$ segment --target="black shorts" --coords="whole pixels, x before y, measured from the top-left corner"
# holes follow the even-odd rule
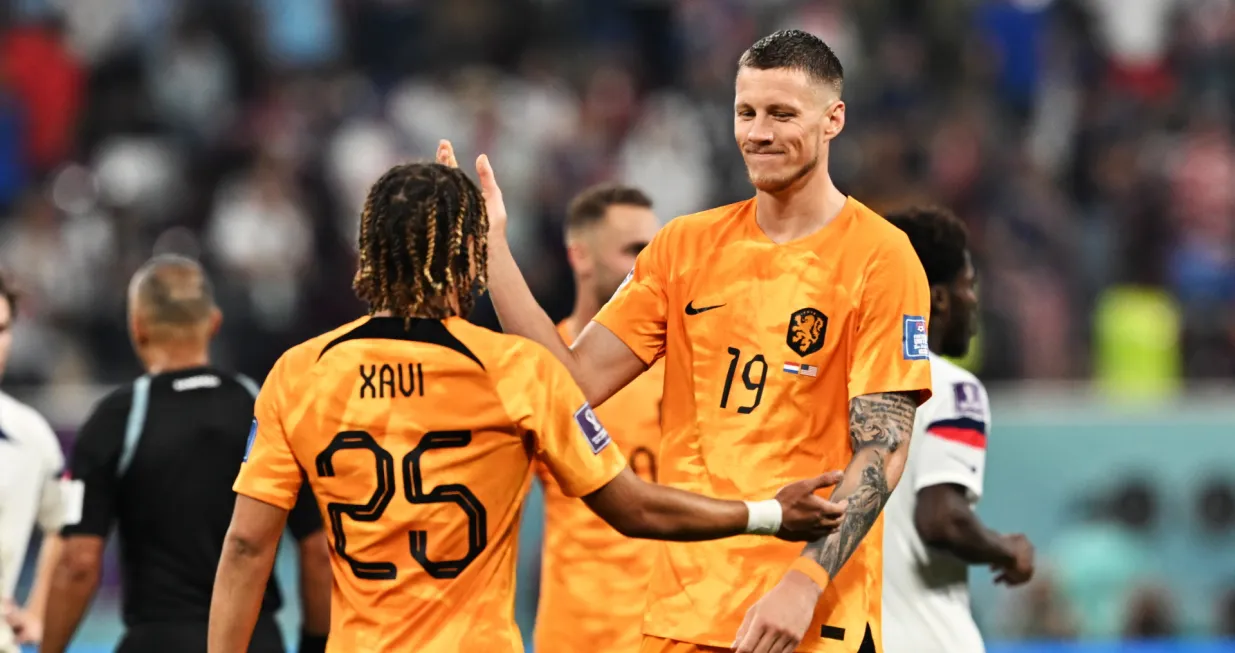
[[[203,622],[160,622],[135,625],[128,629],[117,648],[115,653],[207,653],[208,624]],[[264,614],[257,622],[248,653],[285,653],[281,632],[273,617]]]

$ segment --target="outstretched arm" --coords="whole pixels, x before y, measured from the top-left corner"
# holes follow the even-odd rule
[[[877,519],[904,470],[918,401],[916,393],[885,392],[856,396],[850,402],[849,430],[853,454],[842,481],[830,497],[833,502],[847,501],[846,517],[836,531],[807,545],[798,560],[777,586],[749,610],[734,642],[735,653],[752,653],[756,651],[791,651],[800,643],[812,619],[815,606],[824,588],[852,555]]]
[[[559,335],[552,321],[537,302],[522,275],[504,237],[498,238],[491,236],[488,244],[489,276],[488,286],[494,307],[505,332],[523,336],[545,347],[559,360],[563,362],[591,405],[598,406],[644,371],[647,367],[616,335],[596,322],[589,323],[580,334],[573,347],[568,347]]]
[[[505,332],[525,337],[545,347],[565,365],[591,405],[598,406],[646,369],[643,361],[612,332],[594,323],[583,329],[573,347],[568,346],[559,335],[551,319],[539,305],[521,273],[506,238],[506,210],[493,169],[485,155],[477,159],[476,167],[490,225],[487,242],[488,263],[487,286],[496,312]],[[439,144],[436,156],[437,162],[452,167],[458,167],[452,145],[443,139]]]
[[[858,396],[851,400],[849,412],[850,443],[854,454],[845,472],[845,481],[838,486],[832,496],[833,501],[848,499],[848,507],[845,521],[836,532],[807,545],[801,555],[815,561],[832,578],[851,556],[874,523],[899,481],[905,467],[917,404],[916,394],[891,392]]]
[[[842,478],[840,472],[829,472],[815,478],[796,482],[781,489],[773,501],[755,503],[716,499],[644,481],[626,467],[609,483],[583,498],[589,508],[619,532],[628,537],[677,541],[695,541],[717,539],[747,533],[775,534],[782,539],[800,541],[812,539],[832,530],[841,522],[845,507],[813,495],[815,490],[833,485]]]

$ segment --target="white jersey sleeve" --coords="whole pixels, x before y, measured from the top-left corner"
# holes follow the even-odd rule
[[[64,482],[60,479],[65,469],[65,460],[58,437],[44,417],[32,409],[28,409],[24,417],[27,424],[26,428],[32,441],[37,443],[42,454],[41,484],[39,490],[37,519],[40,529],[45,533],[58,533],[64,522],[66,510],[63,494]]]
[[[927,487],[943,484],[955,484],[966,488],[970,501],[976,502],[982,495],[987,437],[990,421],[989,402],[985,387],[976,378],[954,365],[940,365],[934,381],[935,395],[919,412],[915,420],[915,440],[911,446],[916,447],[913,481],[913,489],[915,493]]]

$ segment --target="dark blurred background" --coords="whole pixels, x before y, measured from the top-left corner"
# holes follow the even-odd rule
[[[430,157],[438,138],[451,138],[464,161],[488,152],[504,189],[518,259],[537,296],[555,318],[567,314],[573,295],[560,235],[564,209],[571,195],[595,181],[621,180],[646,189],[664,220],[752,195],[730,132],[735,60],[759,35],[790,26],[816,33],[835,49],[846,68],[847,129],[834,144],[831,172],[841,188],[878,211],[926,201],[952,207],[970,226],[984,305],[979,345],[964,363],[992,385],[997,411],[983,512],[998,527],[1029,532],[1053,565],[1030,589],[1004,596],[974,578],[982,624],[994,640],[1084,639],[1109,640],[1235,634],[1235,545],[1231,485],[1235,470],[1235,394],[1225,386],[1235,371],[1235,0],[213,0],[6,0],[0,26],[0,263],[26,293],[5,388],[42,409],[72,443],[72,433],[99,394],[139,373],[124,331],[124,292],[128,277],[152,253],[174,251],[202,258],[216,279],[226,317],[217,360],[261,380],[282,350],[362,312],[350,292],[358,211],[368,185],[395,161]],[[84,637],[106,643],[116,633],[114,606],[103,600]],[[534,598],[538,510],[533,504],[525,540],[527,593]],[[473,320],[497,326],[483,300]],[[519,615],[530,632],[527,595]]]

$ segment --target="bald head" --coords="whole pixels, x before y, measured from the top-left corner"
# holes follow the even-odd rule
[[[189,258],[177,255],[160,255],[150,260],[137,271],[131,281],[129,292],[130,311],[135,331],[141,331],[154,338],[195,336],[201,334],[217,320],[218,311],[212,287],[199,263]]]

